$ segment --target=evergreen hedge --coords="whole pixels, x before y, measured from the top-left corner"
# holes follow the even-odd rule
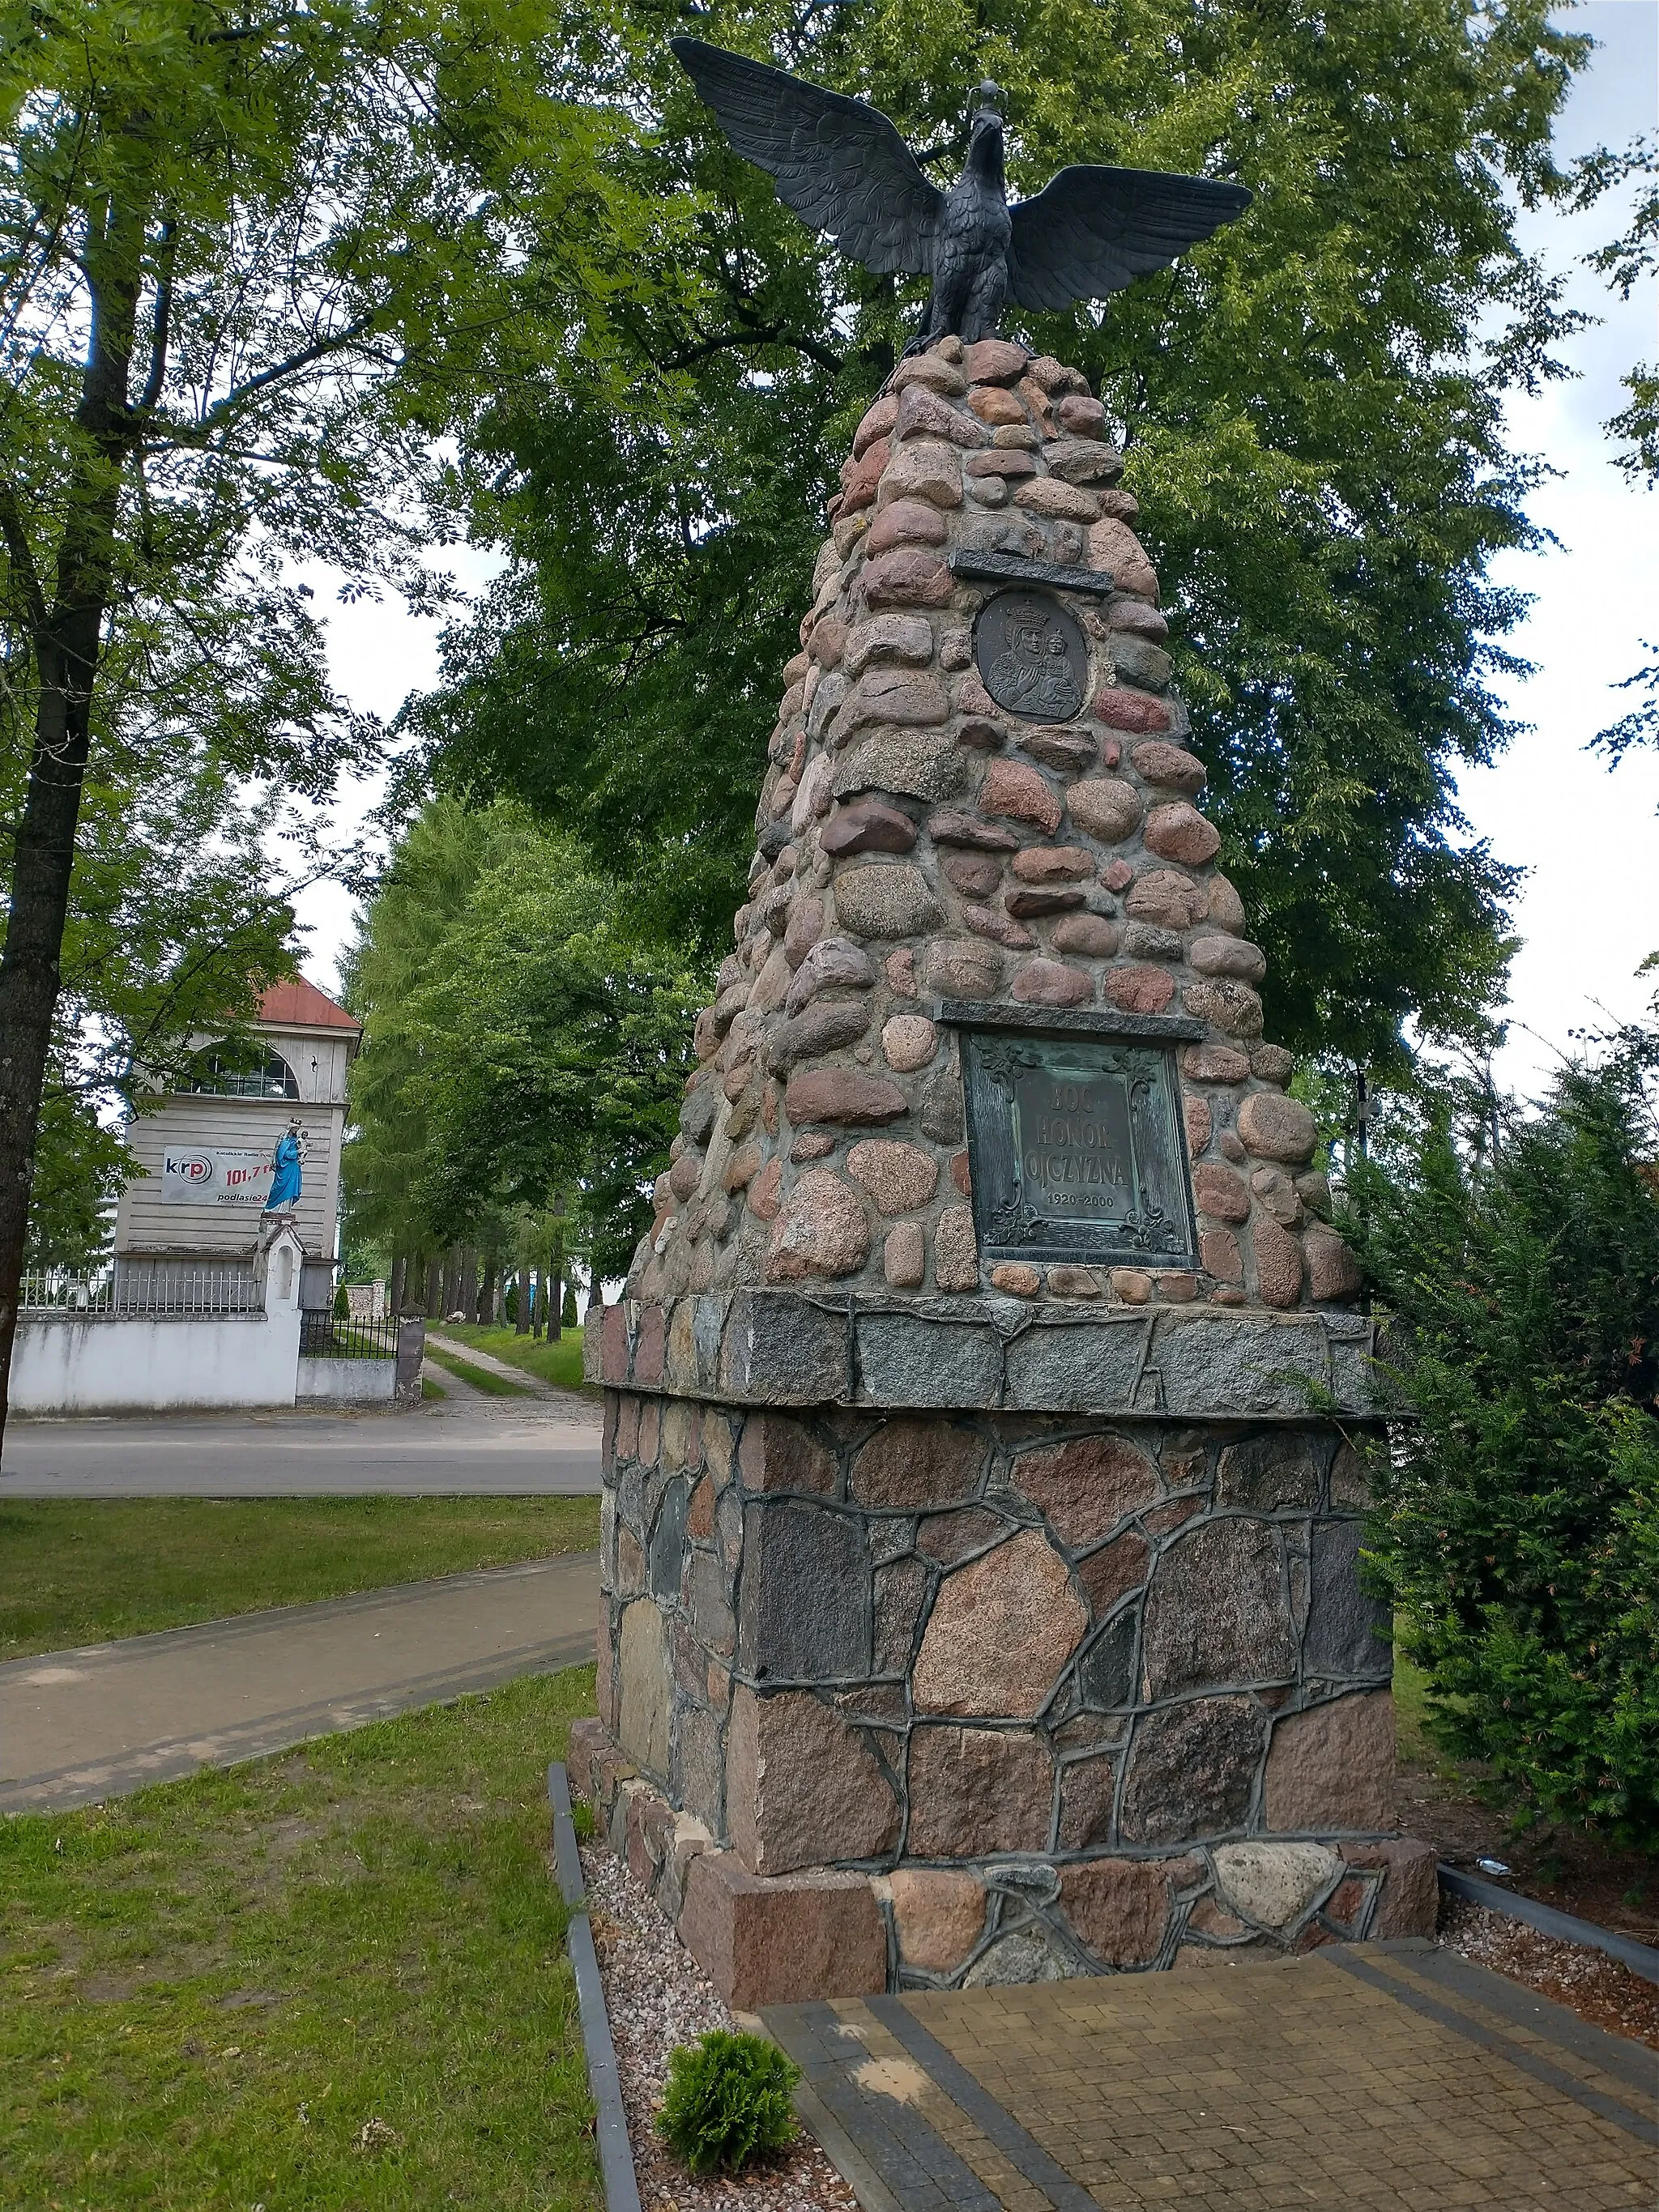
[[[1451,1752],[1481,1761],[1535,1814],[1597,1826],[1623,1843],[1659,1850],[1659,1200],[1654,1162],[1659,1148],[1647,1087],[1659,1039],[1632,1036],[1601,1066],[1570,1068],[1540,1109],[1493,1118],[1482,1151],[1458,1140],[1449,1103],[1385,1165],[1363,1163],[1349,1176],[1349,1228],[1379,1304],[1391,1311],[1400,1379],[1413,1414],[1376,1468],[1372,1555],[1400,1612],[1401,1646],[1430,1675],[1431,1728]]]

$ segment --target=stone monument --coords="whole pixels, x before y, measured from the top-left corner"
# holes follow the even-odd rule
[[[611,1837],[733,2003],[1194,1964],[1434,1927],[1434,1855],[1395,1833],[1390,1648],[1360,1582],[1364,1445],[1381,1428],[1356,1266],[1331,1227],[1310,1113],[1287,1093],[1291,1057],[1262,1038],[1262,961],[1197,799],[1206,773],[1170,678],[1158,592],[1100,407],[1078,373],[1009,342],[949,335],[902,363],[857,431],[771,741],[749,893],[696,1042],[699,1064],[624,1296],[588,1334],[589,1375],[605,1387],[599,1721],[574,1731],[571,1766]]]

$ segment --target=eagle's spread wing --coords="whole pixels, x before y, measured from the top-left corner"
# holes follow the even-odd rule
[[[845,255],[874,271],[929,274],[943,195],[927,180],[892,122],[866,103],[802,82],[786,72],[688,37],[668,42],[738,153],[773,175],[781,198],[809,225],[830,235]]]
[[[1040,194],[1010,209],[1012,236],[1007,253],[1010,296],[1027,309],[1058,309],[1078,299],[1101,298],[1126,287],[1133,277],[1170,264],[1187,247],[1243,213],[1254,196],[1243,186],[1206,179],[1097,166],[1072,166],[1059,172]]]

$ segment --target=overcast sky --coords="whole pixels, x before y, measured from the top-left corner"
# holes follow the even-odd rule
[[[1510,690],[1514,711],[1533,726],[1492,768],[1468,774],[1462,793],[1473,832],[1528,872],[1516,917],[1523,944],[1512,970],[1510,1040],[1498,1066],[1500,1079],[1527,1091],[1583,1027],[1642,1011],[1659,980],[1634,973],[1659,940],[1654,862],[1659,852],[1659,755],[1633,757],[1613,774],[1584,748],[1630,702],[1610,687],[1643,664],[1642,637],[1659,638],[1659,492],[1632,487],[1615,469],[1602,425],[1622,404],[1618,379],[1634,360],[1659,356],[1659,304],[1654,284],[1626,305],[1577,261],[1620,228],[1631,192],[1582,216],[1522,216],[1521,240],[1571,277],[1570,301],[1602,319],[1565,349],[1577,378],[1509,407],[1513,443],[1543,456],[1559,473],[1534,493],[1530,511],[1559,542],[1538,554],[1502,559],[1496,578],[1534,594],[1534,605],[1513,647],[1537,665],[1535,675]],[[1591,0],[1562,15],[1601,42],[1560,118],[1557,153],[1565,161],[1601,143],[1617,147],[1659,125],[1659,0]],[[391,716],[410,690],[428,687],[437,676],[437,629],[386,605],[335,616],[330,652],[337,684],[357,708]],[[302,896],[300,918],[312,931],[306,966],[327,986],[351,926],[352,902],[337,886],[321,884]],[[467,558],[461,574],[472,583],[486,574],[483,562]]]

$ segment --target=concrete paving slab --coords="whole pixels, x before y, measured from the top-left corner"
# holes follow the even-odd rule
[[[849,2145],[866,2212],[1080,2212],[1089,2205],[1202,2212],[1268,2212],[1290,2205],[1407,2212],[1454,2206],[1473,2212],[1539,2212],[1557,2205],[1592,2212],[1654,2204],[1656,2054],[1593,2027],[1530,1990],[1417,1942],[1329,1947],[1313,1957],[1162,1974],[1141,1973],[767,2008],[764,2026],[804,2068],[806,2112],[828,2113],[825,2148]]]
[[[590,1494],[600,1490],[600,1404],[565,1392],[553,1399],[500,1399],[469,1391],[444,1403],[398,1410],[258,1412],[8,1421],[0,1466],[0,1499],[52,1498]]]
[[[337,1600],[16,1660],[0,1666],[0,1813],[93,1803],[164,1779],[271,1753],[303,1740],[592,1658],[599,1589],[597,1553],[581,1553],[448,1577]]]

